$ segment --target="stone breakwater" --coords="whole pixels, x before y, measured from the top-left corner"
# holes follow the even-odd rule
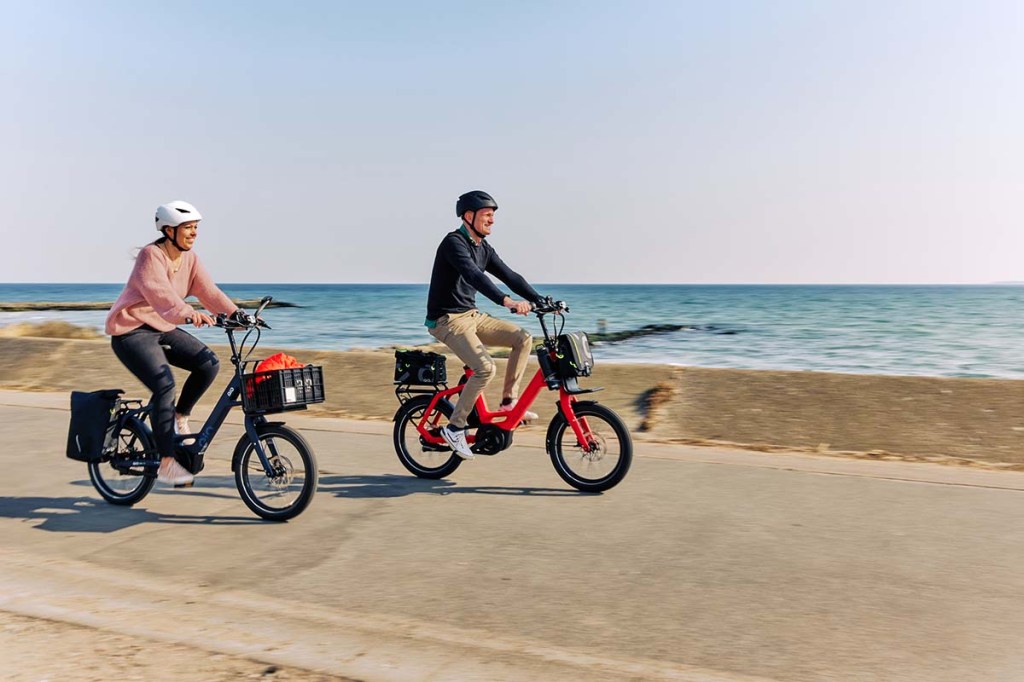
[[[0,302],[0,312],[60,311],[95,311],[108,310],[113,306],[113,301],[106,302]],[[257,299],[237,299],[233,301],[237,306],[248,309],[255,309],[261,302]],[[281,301],[273,301],[267,306],[271,308],[280,307],[286,308],[291,307],[302,307],[292,303]],[[189,303],[196,307],[203,307],[198,302],[190,299]]]
[[[618,411],[634,431],[642,453],[642,440],[653,439],[705,444],[728,443],[756,449],[782,448],[828,454],[843,453],[943,459],[1024,465],[1024,381],[989,379],[959,379],[696,368],[632,364],[599,364],[586,384],[607,389],[590,396]],[[0,338],[0,388],[43,391],[92,390],[117,387],[134,396],[145,396],[144,388],[115,359],[106,340],[15,338]],[[368,419],[390,419],[398,405],[392,383],[393,353],[385,351],[317,351],[290,349],[285,352],[324,368],[327,401],[309,412]],[[227,348],[215,347],[223,362],[219,378],[197,411],[208,409],[229,375]],[[555,411],[555,394],[544,392],[533,408],[541,415],[539,430]],[[457,377],[462,365],[449,354],[449,377]],[[262,357],[280,349],[259,348]],[[487,398],[495,401],[499,396],[492,391]]]

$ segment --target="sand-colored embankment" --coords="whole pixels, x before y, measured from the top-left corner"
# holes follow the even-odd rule
[[[585,384],[607,387],[594,397],[618,411],[644,437],[705,442],[724,442],[756,447],[768,446],[819,451],[885,452],[909,456],[962,458],[981,461],[1024,464],[1024,381],[847,375],[810,372],[757,371],[640,365],[599,364],[596,375]],[[115,359],[106,340],[0,338],[0,388],[61,391],[121,387],[131,395],[144,396],[144,389]],[[397,407],[392,384],[393,354],[385,351],[291,351],[291,355],[324,366],[327,401],[314,410],[349,417],[389,419]],[[544,393],[535,406],[544,424],[554,411],[554,394]],[[222,367],[221,377],[200,408],[210,405],[229,373]],[[449,376],[456,377],[460,366],[449,353]],[[494,400],[499,381],[493,382],[488,398]],[[216,348],[226,366],[226,348]],[[260,348],[262,357],[275,350]]]

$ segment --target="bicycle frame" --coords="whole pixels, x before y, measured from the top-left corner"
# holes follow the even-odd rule
[[[234,368],[234,374],[199,432],[191,434],[175,434],[174,441],[176,450],[182,451],[194,461],[204,456],[206,451],[233,408],[242,406],[241,392],[245,365],[247,361],[243,359],[240,349],[234,338],[234,329],[225,327],[231,349],[231,361]],[[257,426],[269,422],[263,414],[246,414],[244,418],[244,429],[267,475],[272,477],[275,472],[259,438]],[[139,408],[126,408],[120,418],[123,421],[132,418],[136,418],[143,422],[152,412],[151,402],[141,407],[141,400]],[[269,440],[268,445],[271,451],[271,456],[277,457],[276,446]],[[193,441],[186,445],[185,440]]]
[[[523,416],[542,391],[549,388],[541,366],[523,392],[513,409],[490,411],[483,393],[476,399],[474,406],[480,425],[490,425],[503,430],[512,431],[522,422]],[[581,389],[575,386],[575,379],[569,387],[566,381],[560,380],[558,406],[576,437],[579,445],[585,453],[591,451],[590,427],[585,418],[578,418],[575,413],[576,395],[601,389]],[[455,386],[435,392],[416,428],[424,442],[438,446],[447,446],[437,431],[440,413],[437,409],[439,402],[460,393],[464,389],[465,381]],[[550,361],[556,346],[556,339],[549,331],[544,320],[544,313],[537,312],[544,334],[543,353],[547,353]],[[476,434],[467,433],[467,443],[476,443]],[[464,371],[466,380],[473,375],[473,371],[465,366]]]
[[[195,434],[175,435],[176,447],[194,458],[203,456],[232,409],[242,405],[241,397],[242,373],[239,367],[227,386],[199,432]],[[254,415],[246,414],[244,418],[244,430],[253,446],[258,457],[268,476],[272,476],[274,471],[258,437],[256,426],[267,422],[265,415]],[[269,443],[273,456],[277,455],[274,445]],[[194,440],[191,444],[184,443],[185,440]]]

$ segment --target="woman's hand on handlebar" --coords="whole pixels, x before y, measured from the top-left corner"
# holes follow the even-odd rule
[[[524,301],[517,301],[508,296],[506,296],[503,302],[503,305],[515,314],[527,316],[532,311],[533,307],[531,303]]]
[[[215,323],[214,319],[209,315],[200,311],[196,311],[191,317],[186,319],[186,322],[191,324],[197,328],[214,325]]]

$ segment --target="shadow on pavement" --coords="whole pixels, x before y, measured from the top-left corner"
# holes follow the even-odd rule
[[[205,476],[201,473],[195,477],[195,485],[188,488],[176,489],[157,483],[149,495],[187,495],[191,497],[207,497],[225,499],[237,498],[237,492],[232,495],[227,495],[213,491],[218,490],[225,490],[237,491],[237,487],[233,476],[215,475]],[[72,481],[72,485],[93,488],[92,483],[88,480]]]
[[[458,493],[463,494],[568,497],[591,496],[595,493],[584,493],[577,490],[529,487],[467,486],[459,486],[454,481],[422,479],[412,476],[390,475],[373,475],[355,476],[321,475],[319,482],[318,493],[325,493],[344,498],[391,498],[417,494],[430,494],[445,495]]]
[[[197,516],[172,514],[160,514],[136,508],[111,505],[101,500],[83,497],[0,497],[0,518],[31,520],[43,520],[34,528],[57,532],[86,532],[103,533],[115,531],[146,523],[171,524],[228,525],[244,525],[266,523],[254,517]]]

